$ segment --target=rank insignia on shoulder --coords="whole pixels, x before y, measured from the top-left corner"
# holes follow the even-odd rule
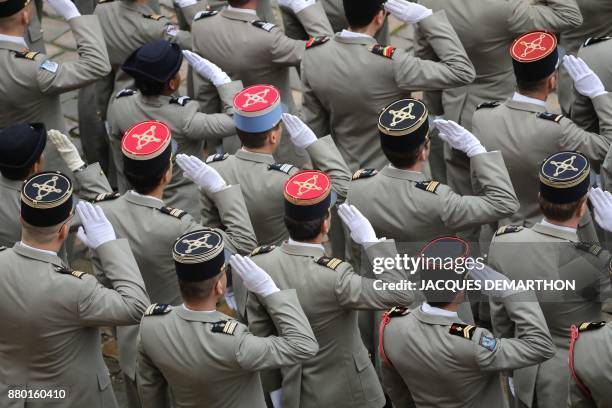
[[[184,217],[184,216],[188,213],[182,210],[170,207],[162,207],[158,209],[160,210],[159,211],[165,214],[170,215],[178,219],[180,219]]]
[[[25,51],[16,52],[15,55],[17,58],[21,58],[30,60],[34,60],[35,58],[39,53],[34,51],[25,50]]]
[[[295,168],[293,167],[296,167],[290,164],[286,164],[274,163],[276,164],[272,164],[268,165],[268,170],[274,170],[282,172],[288,174],[290,174],[291,170]]]
[[[126,97],[127,96],[131,96],[135,94],[136,92],[136,90],[129,88],[125,88],[127,89],[123,89],[116,94],[116,98]]]
[[[336,258],[324,257],[322,257],[316,260],[317,265],[318,264],[326,267],[333,270],[335,270],[344,262],[340,259]]]
[[[457,323],[453,323],[450,328],[449,331],[450,334],[465,338],[466,339],[472,339],[474,335],[476,328],[475,326],[464,324]]]
[[[352,179],[352,180],[356,180],[370,177],[375,176],[379,172],[375,169],[360,169],[353,174]]]
[[[250,254],[251,257],[254,256],[262,254],[268,253],[275,249],[277,247],[274,245],[269,245],[267,246],[260,246],[254,249]]]
[[[156,20],[154,21],[159,21],[164,18],[166,17],[162,15],[152,14],[143,14],[143,17],[149,19]]]
[[[194,19],[193,21],[197,21],[201,19],[213,16],[218,14],[218,11],[210,10],[204,10],[195,14]]]
[[[111,3],[115,1],[113,0],[99,0],[98,3],[99,4]]]
[[[578,327],[578,332],[583,332],[600,329],[606,325],[606,321],[600,321],[598,322],[585,322],[581,323]]]
[[[396,48],[391,46],[385,46],[378,44],[376,44],[368,47],[369,51],[377,55],[379,55],[387,58],[392,59],[394,54],[396,50]]]
[[[406,315],[410,313],[410,310],[405,307],[395,306],[386,312],[386,315],[390,317],[390,318],[402,316]]]
[[[211,330],[214,333],[222,333],[230,335],[234,335],[235,330],[238,326],[238,322],[234,321],[220,321],[212,323]]]
[[[115,192],[112,192],[108,193],[104,193],[100,194],[94,198],[93,202],[100,202],[112,200],[119,198],[122,194]]]
[[[608,36],[604,36],[606,37],[591,37],[586,40],[583,45],[583,47],[588,47],[588,46],[596,44],[602,42],[612,39],[612,37]]]
[[[222,161],[228,158],[230,154],[226,153],[224,154],[215,154],[210,156],[206,159],[206,163],[210,163],[215,162]]]
[[[163,304],[153,303],[145,310],[144,316],[152,316],[163,315],[168,313],[172,310],[172,306],[167,304]]]
[[[177,104],[181,106],[185,106],[187,103],[191,101],[191,98],[187,96],[181,96],[179,97],[172,97],[170,101],[171,104]]]
[[[329,41],[331,37],[325,36],[317,36],[315,37],[311,37],[306,43],[305,48],[308,49],[325,43]]]
[[[590,253],[595,256],[599,256],[603,250],[603,248],[598,244],[594,244],[583,242],[578,242],[574,244],[577,249]]]
[[[491,351],[495,351],[495,350],[497,346],[497,339],[493,337],[488,336],[483,333],[480,338],[479,343],[481,346]]]
[[[7,247],[5,246],[0,246],[0,252],[1,252],[7,249]]]
[[[62,274],[71,275],[77,278],[82,279],[82,276],[86,274],[85,272],[78,271],[70,269],[71,268],[61,267],[56,267],[55,270],[60,273]]]
[[[563,115],[555,114],[547,112],[540,112],[535,115],[539,118],[559,123],[562,118],[564,117]]]
[[[429,181],[417,182],[415,185],[416,188],[432,193],[436,193],[436,191],[440,184],[440,182],[434,181],[433,180]]]
[[[269,32],[276,26],[275,24],[266,22],[267,21],[255,20],[257,21],[253,21],[252,24],[253,25],[268,32]]]
[[[511,225],[506,225],[501,227],[496,231],[495,236],[498,236],[509,233],[515,233],[520,231],[524,229],[525,228],[521,226]]]
[[[500,102],[498,101],[487,101],[489,102],[484,102],[479,104],[476,109],[479,110],[479,109],[488,108],[492,108],[500,106]]]

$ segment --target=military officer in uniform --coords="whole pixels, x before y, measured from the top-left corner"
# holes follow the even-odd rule
[[[258,0],[230,0],[228,7],[219,12],[204,12],[197,15],[194,21],[192,29],[194,51],[205,56],[235,79],[240,80],[247,86],[258,84],[267,84],[275,86],[280,92],[282,100],[289,112],[297,113],[290,85],[290,67],[299,67],[307,42],[289,39],[278,26],[259,19],[255,12]],[[331,29],[320,4],[310,0],[290,0],[291,6],[296,11],[301,23],[311,36],[331,35]],[[287,134],[275,154],[276,161],[302,166],[308,164],[308,155],[302,150],[292,145],[289,138]],[[216,97],[211,101],[210,93],[211,89],[210,84],[196,81],[196,98],[204,104],[206,112],[216,112],[219,108]]]
[[[555,358],[539,365],[513,371],[514,386],[519,405],[529,407],[553,407],[566,406],[570,373],[567,368],[570,327],[585,321],[601,321],[602,302],[610,298],[612,291],[608,266],[610,255],[597,244],[581,243],[578,238],[577,229],[580,220],[586,210],[590,168],[588,158],[580,153],[568,151],[556,153],[545,159],[540,168],[539,205],[544,218],[529,229],[519,226],[505,226],[499,229],[493,239],[489,253],[489,264],[512,280],[519,281],[534,279],[573,281],[576,290],[555,290],[537,289],[536,293],[556,348]],[[507,318],[507,309],[497,302],[491,301],[491,317],[495,334],[504,337],[513,337],[518,330]]]
[[[516,39],[511,48],[514,69],[518,84],[518,92],[504,102],[483,103],[475,113],[473,123],[474,133],[488,150],[501,150],[521,205],[519,210],[509,221],[505,220],[500,225],[511,223],[531,228],[541,216],[537,199],[538,193],[537,168],[548,155],[561,150],[579,150],[589,158],[597,171],[608,152],[612,138],[612,94],[607,93],[600,80],[584,62],[572,56],[566,56],[563,61],[574,81],[577,91],[593,100],[600,122],[601,134],[590,133],[581,129],[570,120],[562,116],[546,112],[546,100],[556,85],[556,69],[559,61],[556,37],[550,33],[538,31],[525,34]],[[579,235],[583,241],[597,242],[591,217],[588,213],[580,224]],[[463,177],[470,177],[467,171]]]
[[[459,263],[444,263],[447,269],[436,266],[435,261],[431,265],[420,269],[420,283],[427,301],[413,311],[397,307],[386,313],[381,326],[380,351],[385,360],[383,367],[383,383],[395,407],[408,407],[413,401],[417,407],[454,408],[464,407],[481,408],[507,408],[511,407],[502,384],[502,371],[515,369],[539,363],[551,358],[554,354],[554,347],[542,312],[532,292],[494,291],[486,290],[487,294],[497,296],[506,307],[510,318],[517,325],[517,338],[497,338],[486,329],[467,324],[458,317],[457,310],[465,295],[460,286],[467,283],[464,272],[456,267]],[[428,259],[440,258],[458,260],[470,256],[469,244],[458,237],[441,237],[431,242],[420,252]],[[483,265],[476,265],[470,273],[471,277],[484,288],[484,281],[508,281],[505,277]],[[456,289],[437,286],[443,282],[454,282]],[[539,405],[544,408],[554,405]]]
[[[200,112],[198,103],[187,97],[176,95],[182,79],[179,72],[183,59],[183,53],[177,44],[162,40],[158,40],[149,43],[136,50],[123,64],[122,69],[136,80],[136,89],[121,91],[111,104],[108,118],[111,125],[111,145],[116,164],[120,191],[124,192],[129,186],[124,177],[121,154],[121,141],[124,134],[134,123],[147,120],[159,120],[169,127],[177,144],[178,152],[203,158],[205,142],[213,138],[227,137],[235,134],[234,122],[230,116],[233,96],[242,89],[241,81],[233,81],[215,65],[193,53],[186,53],[188,61],[195,67],[195,71],[214,82],[223,101],[225,114],[207,114]],[[200,212],[200,201],[196,186],[176,169],[172,179],[165,192],[164,199],[167,204],[186,211],[196,218]]]
[[[3,328],[0,332],[0,405],[4,407],[25,406],[46,406],[50,403],[47,392],[55,390],[62,393],[51,404],[57,407],[118,407],[110,381],[109,374],[101,353],[99,327],[135,324],[139,322],[149,302],[138,267],[126,240],[116,239],[114,231],[101,209],[85,202],[80,202],[76,207],[82,224],[77,235],[101,260],[104,273],[110,284],[110,288],[105,288],[91,275],[70,269],[57,255],[68,235],[70,220],[73,215],[73,185],[68,177],[58,172],[44,172],[33,175],[24,182],[21,192],[22,239],[10,249],[4,248],[0,253],[2,280],[0,287],[0,311],[3,318]],[[10,390],[25,390],[27,394],[11,398]],[[42,393],[40,398],[33,393],[37,390]]]
[[[0,3],[0,66],[3,73],[0,77],[0,129],[15,123],[44,123],[47,128],[56,129],[65,134],[66,128],[60,104],[60,94],[86,85],[108,74],[110,67],[98,18],[94,16],[81,16],[73,2],[66,0],[52,0],[48,3],[62,17],[67,20],[71,28],[79,50],[79,58],[75,61],[62,63],[51,60],[46,55],[28,51],[23,37],[30,23],[33,4],[26,0],[7,0]],[[55,149],[47,144],[46,168],[70,173]]]
[[[357,319],[357,310],[381,310],[392,304],[408,305],[416,299],[412,290],[390,290],[384,285],[401,283],[409,277],[407,271],[397,268],[386,269],[374,279],[365,278],[354,272],[350,264],[339,259],[326,257],[322,243],[330,225],[330,207],[333,203],[330,178],[323,172],[308,170],[293,175],[285,184],[285,223],[289,232],[289,239],[280,246],[259,247],[252,254],[256,263],[267,271],[280,288],[295,289],[320,346],[320,352],[312,359],[282,371],[282,407],[382,407],[386,404],[384,394],[368,352],[361,339]],[[354,241],[365,247],[370,262],[378,258],[393,258],[397,254],[394,240],[379,240],[367,219],[353,206],[341,204],[338,213],[350,231]],[[275,331],[272,322],[262,306],[263,298],[249,295],[247,306],[249,328],[257,335],[270,335]]]
[[[55,130],[47,132],[44,125],[40,123],[15,124],[0,130],[0,223],[0,245],[11,246],[20,239],[22,230],[18,215],[20,210],[20,194],[23,181],[32,175],[41,171],[44,166],[44,157],[43,153],[48,139],[52,142],[69,169],[73,172],[73,178],[80,184],[79,197],[87,200],[92,199],[100,194],[110,192],[111,188],[98,163],[86,165],[80,157],[76,147],[72,143],[68,137]]]
[[[280,290],[268,274],[250,259],[235,255],[230,260],[231,267],[243,280],[248,289],[259,296],[278,331],[279,336],[258,337],[249,331],[245,325],[216,310],[216,304],[223,295],[227,280],[223,238],[216,230],[203,229],[179,237],[172,249],[180,288],[184,303],[174,307],[156,304],[151,305],[141,323],[138,366],[138,387],[145,407],[160,407],[168,387],[178,407],[196,406],[241,408],[247,406],[262,408],[266,406],[258,371],[295,364],[313,357],[318,351],[317,342],[294,289]]]
[[[345,1],[345,8],[350,27],[331,38],[316,38],[308,43],[301,70],[304,91],[303,100],[304,121],[319,137],[331,134],[350,169],[354,172],[361,168],[381,169],[387,163],[377,141],[376,120],[381,109],[396,100],[409,97],[411,91],[424,90],[436,90],[464,85],[474,80],[474,69],[443,10],[432,15],[431,10],[417,4],[402,0],[390,0],[383,6],[383,0],[368,0],[364,1]],[[373,36],[384,22],[387,11],[405,23],[418,23],[439,58],[439,62],[421,60],[393,47],[377,44]]]
[[[243,147],[233,155],[211,155],[207,161],[229,183],[241,185],[259,245],[278,245],[289,236],[283,221],[284,211],[283,186],[287,179],[298,171],[298,168],[290,164],[276,163],[273,156],[281,142],[283,124],[286,129],[291,143],[307,152],[315,167],[329,174],[338,201],[343,202],[346,195],[350,178],[350,173],[330,135],[317,139],[313,132],[296,116],[282,112],[280,92],[274,86],[257,85],[246,88],[234,98],[234,119],[237,132]],[[202,224],[207,225],[217,225],[218,221],[217,209],[203,193]]]

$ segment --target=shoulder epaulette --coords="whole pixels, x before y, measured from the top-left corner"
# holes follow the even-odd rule
[[[546,112],[540,112],[535,115],[539,118],[559,123],[562,118],[564,117],[563,115]]]
[[[166,17],[162,15],[152,14],[143,14],[143,17],[157,21],[162,20],[160,19],[166,18]]]
[[[288,174],[290,174],[291,170],[296,166],[294,166],[290,164],[284,164],[276,163],[274,164],[269,164],[268,166],[268,170],[274,170],[282,172]]]
[[[275,24],[260,20],[255,20],[257,21],[253,21],[252,24],[253,25],[268,32],[269,32],[276,26]]]
[[[386,315],[392,318],[406,315],[410,313],[410,310],[405,307],[395,306],[386,312]]]
[[[612,39],[612,37],[608,36],[604,36],[606,37],[592,37],[588,38],[583,44],[583,47],[588,47],[588,46],[596,44],[602,42]]]
[[[1,252],[7,249],[7,247],[5,246],[0,246],[0,252]]]
[[[136,90],[128,88],[124,89],[123,89],[116,94],[116,98],[126,97],[127,96],[131,96],[135,94],[136,92]]]
[[[323,44],[329,41],[331,37],[325,36],[317,36],[315,37],[311,37],[306,43],[305,48],[308,49],[312,48],[319,45]]]
[[[584,322],[577,326],[579,332],[583,332],[600,329],[606,325],[606,321],[601,321],[597,322]]]
[[[379,172],[375,169],[360,169],[353,174],[352,179],[352,180],[356,180],[370,177],[375,176]]]
[[[61,267],[56,267],[55,270],[60,273],[62,274],[71,275],[77,278],[82,279],[82,276],[86,274],[85,272],[78,271],[70,269],[71,268]]]
[[[415,183],[415,187],[431,193],[436,193],[436,191],[440,184],[441,183],[436,181],[430,180],[432,181],[427,181],[419,182]]]
[[[224,154],[215,154],[210,156],[206,159],[206,163],[210,163],[215,162],[222,161],[228,158],[230,154],[226,153]]]
[[[144,316],[150,316],[163,315],[168,313],[172,310],[172,306],[167,304],[163,304],[153,303],[145,310]]]
[[[340,259],[336,258],[324,257],[322,257],[316,260],[317,265],[318,264],[324,266],[333,270],[335,270],[344,262]]]
[[[116,192],[113,192],[109,193],[104,193],[100,194],[91,201],[96,202],[100,202],[112,200],[119,198],[121,194]]]
[[[373,53],[387,58],[392,59],[394,54],[396,50],[396,48],[391,46],[385,46],[378,44],[374,45],[372,45],[367,48]]]
[[[238,326],[238,322],[236,321],[219,321],[217,322],[211,323],[211,331],[214,333],[221,333],[230,335],[234,335],[235,330]]]
[[[603,249],[600,245],[595,243],[577,242],[578,243],[574,243],[574,245],[577,249],[590,253],[595,256],[599,256],[602,253]]]
[[[476,326],[468,325],[467,324],[453,323],[450,328],[449,331],[450,334],[465,338],[466,339],[472,339],[476,330]]]
[[[98,3],[98,4],[102,4],[114,2],[114,0],[99,0]]]
[[[511,225],[506,225],[501,227],[496,231],[495,236],[498,236],[509,233],[515,233],[520,231],[524,229],[525,228],[521,226]]]
[[[179,97],[172,97],[170,101],[171,104],[177,104],[181,106],[185,106],[187,103],[191,101],[191,98],[187,96],[181,96]]]
[[[487,101],[489,102],[484,102],[479,104],[476,109],[477,110],[484,108],[492,108],[500,106],[500,102],[498,101]]]
[[[219,13],[217,12],[219,11],[211,10],[204,10],[195,14],[193,21],[197,21],[201,19],[213,16]]]
[[[254,256],[262,254],[268,253],[275,249],[277,247],[274,245],[269,245],[267,246],[260,246],[254,249],[250,254],[251,257]]]
[[[178,219],[181,219],[188,213],[182,210],[170,207],[162,207],[158,209],[160,210],[159,211],[165,214],[170,215]]]
[[[26,50],[27,51],[16,51],[15,54],[16,57],[30,60],[34,60],[37,55],[40,54],[39,52]]]

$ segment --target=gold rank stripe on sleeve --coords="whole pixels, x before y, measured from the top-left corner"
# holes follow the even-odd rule
[[[418,188],[425,191],[435,194],[437,189],[440,185],[440,182],[431,180],[433,181],[428,181],[418,182],[414,185]]]
[[[322,257],[316,260],[316,262],[320,265],[324,266],[333,270],[336,270],[343,262],[342,260],[337,258]]]
[[[375,176],[379,172],[375,169],[360,169],[353,174],[352,179],[352,180],[356,180],[370,177]]]
[[[163,213],[174,217],[178,219],[181,219],[188,213],[182,210],[171,207],[162,207],[158,209],[160,210],[159,211]]]
[[[254,256],[271,252],[272,250],[276,248],[276,246],[274,245],[270,245],[268,246],[261,246],[254,249],[250,254],[250,256]]]
[[[453,323],[450,328],[449,331],[450,334],[461,337],[471,340],[474,335],[476,327],[475,326],[457,323]]]
[[[30,51],[26,49],[25,50],[20,52],[16,52],[16,57],[30,60],[34,60],[35,58],[39,53],[39,52],[34,51]]]
[[[595,256],[599,256],[602,253],[603,249],[599,244],[592,244],[584,242],[579,242],[574,244],[576,248],[585,252],[587,252]]]
[[[523,230],[523,226],[509,225],[508,225],[500,227],[496,232],[495,235],[497,236],[502,235],[508,233],[514,233]]]
[[[392,59],[394,54],[396,50],[396,48],[391,46],[383,46],[379,44],[377,44],[369,47],[368,47],[371,52],[377,55],[379,55],[387,58]]]
[[[166,17],[162,15],[152,14],[143,14],[143,17],[157,21],[161,20],[162,19]]]
[[[311,37],[306,43],[305,48],[308,49],[325,43],[329,41],[330,38],[326,36],[319,36],[317,37]]]
[[[221,333],[229,335],[234,335],[235,331],[238,326],[238,322],[234,321],[217,321],[219,322],[215,322],[211,323],[211,331],[214,333]]]
[[[579,332],[583,332],[587,331],[596,330],[601,328],[606,325],[606,321],[600,321],[598,322],[584,322],[580,324],[578,328]]]
[[[224,326],[223,331],[226,334],[232,334],[234,333],[237,326],[237,322],[233,321],[228,321],[230,322],[226,322]]]

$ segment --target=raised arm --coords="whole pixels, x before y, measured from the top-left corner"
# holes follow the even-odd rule
[[[535,2],[529,2],[521,0],[512,0],[499,7],[505,7],[508,16],[507,20],[509,29],[512,33],[519,34],[538,29],[559,32],[578,27],[584,22],[578,5],[576,0],[547,0]]]

